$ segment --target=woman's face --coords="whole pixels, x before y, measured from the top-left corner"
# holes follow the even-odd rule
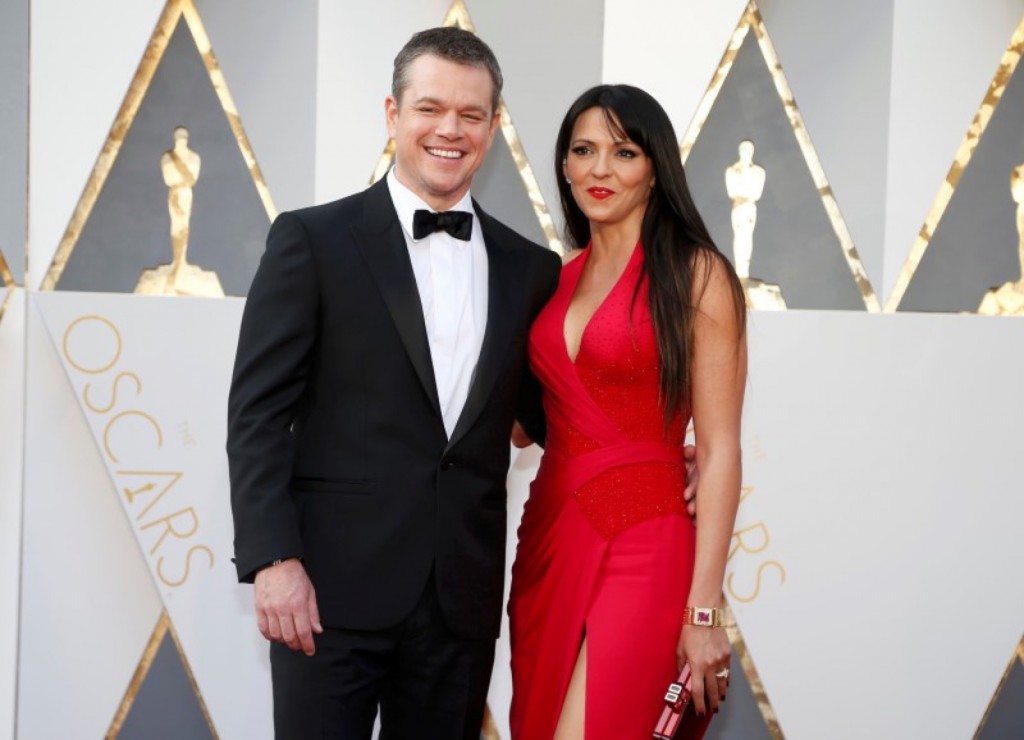
[[[574,199],[591,223],[609,225],[635,220],[638,226],[642,221],[654,180],[651,159],[632,141],[618,137],[610,129],[600,106],[586,109],[578,118],[573,128],[564,168]]]

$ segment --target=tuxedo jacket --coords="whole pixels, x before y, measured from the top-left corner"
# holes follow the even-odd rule
[[[439,405],[422,308],[404,235],[384,179],[366,191],[332,203],[280,215],[274,222],[244,310],[229,400],[227,445],[235,535],[235,561],[240,581],[252,581],[257,570],[278,558],[301,557],[314,586],[324,627],[372,630],[394,626],[413,610],[434,568],[439,601],[448,626],[462,636],[476,639],[497,638],[500,624],[506,539],[506,484],[512,422],[517,415],[535,439],[543,435],[538,386],[526,368],[527,333],[532,320],[556,288],[560,267],[557,255],[524,239],[474,205],[487,251],[489,277],[487,323],[472,386],[451,438],[447,438]]]

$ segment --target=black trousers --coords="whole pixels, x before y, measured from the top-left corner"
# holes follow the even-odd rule
[[[413,612],[397,626],[379,631],[325,629],[324,634],[314,636],[316,652],[311,658],[282,644],[273,642],[270,649],[273,689],[275,733],[277,740],[369,740],[379,706],[381,722],[380,740],[444,740],[479,740],[495,648],[494,640],[470,640],[452,634],[445,623],[437,599],[433,575]]]

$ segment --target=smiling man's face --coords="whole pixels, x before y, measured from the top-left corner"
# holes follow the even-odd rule
[[[389,133],[395,141],[396,177],[438,212],[447,210],[460,200],[468,190],[473,176],[482,164],[496,132],[499,117],[492,107],[493,83],[486,67],[460,64],[429,54],[424,54],[415,59],[409,67],[408,82],[397,101],[392,95],[386,99],[386,111]]]

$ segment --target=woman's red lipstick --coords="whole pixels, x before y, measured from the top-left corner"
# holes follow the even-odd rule
[[[602,200],[614,195],[614,191],[607,188],[599,187],[591,187],[586,191],[594,197]]]

